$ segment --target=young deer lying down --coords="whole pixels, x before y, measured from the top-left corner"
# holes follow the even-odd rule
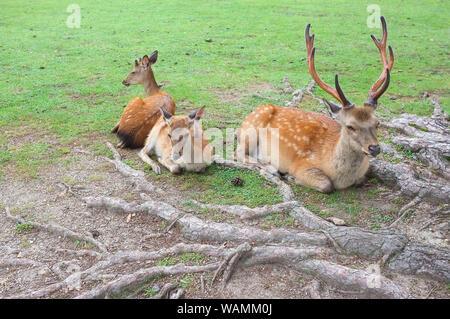
[[[169,94],[161,90],[155,80],[151,65],[157,61],[158,52],[154,51],[150,57],[146,55],[138,60],[135,60],[135,64],[132,71],[122,83],[127,86],[134,84],[142,84],[148,97],[143,99],[139,97],[135,97],[128,103],[119,122],[111,131],[113,133],[117,132],[120,141],[117,147],[139,148],[143,146],[148,135],[151,129],[156,122],[160,115],[159,107],[163,107],[173,115],[175,111],[175,102]]]
[[[238,136],[239,146],[237,152],[239,158],[244,160],[246,156],[256,158],[261,162],[271,163],[280,173],[288,173],[294,176],[298,184],[304,185],[325,193],[362,183],[369,166],[368,155],[377,156],[380,152],[380,148],[377,138],[377,130],[379,123],[375,114],[378,98],[387,90],[390,80],[390,73],[394,60],[393,49],[389,46],[390,59],[387,58],[386,51],[387,30],[385,19],[381,17],[383,32],[382,40],[378,41],[372,34],[372,38],[380,53],[383,65],[382,74],[371,88],[366,102],[361,106],[356,106],[349,102],[340,88],[337,75],[335,79],[336,90],[324,83],[316,73],[314,61],[315,52],[314,43],[314,36],[309,34],[310,25],[305,29],[306,40],[308,69],[313,78],[320,87],[339,101],[342,106],[326,101],[325,102],[336,116],[336,121],[324,115],[300,109],[270,105],[262,105],[251,113],[242,123]],[[259,136],[258,143],[249,143],[248,132],[256,132]],[[278,139],[278,148],[271,152],[271,135],[274,140]],[[266,128],[276,134],[267,134],[262,138],[259,128]],[[261,150],[267,148],[267,152]]]
[[[140,158],[151,166],[153,171],[157,174],[162,173],[157,163],[150,158],[149,155],[156,154],[160,163],[167,168],[174,174],[181,173],[182,170],[198,172],[204,171],[207,166],[211,164],[213,152],[212,146],[204,136],[200,121],[199,121],[203,113],[205,106],[193,112],[188,116],[174,116],[162,107],[159,109],[162,115],[158,120],[148,135],[145,145],[139,153]]]

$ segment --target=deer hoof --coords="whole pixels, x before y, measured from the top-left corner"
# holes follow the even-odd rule
[[[152,166],[152,169],[154,173],[158,175],[161,174],[161,168],[159,166],[155,165],[156,166]]]

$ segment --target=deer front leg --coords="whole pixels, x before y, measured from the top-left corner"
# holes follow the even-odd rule
[[[113,133],[117,133],[119,126],[120,122],[121,121],[117,122],[117,124],[112,128],[110,132]]]
[[[169,169],[169,171],[173,174],[177,174],[181,173],[182,169],[183,168],[179,165],[175,163],[170,159],[167,157],[159,157],[158,160],[162,165]]]
[[[167,147],[169,148],[164,149],[162,156],[158,157],[158,161],[164,166],[169,169],[169,171],[173,174],[177,174],[181,173],[182,169],[182,166],[174,162],[171,158],[171,148]]]
[[[324,174],[321,170],[317,168],[313,168],[309,167],[310,168],[299,167],[291,174],[295,177],[296,183],[305,186],[312,188],[319,191],[323,193],[331,193],[335,189],[331,181],[328,176]]]
[[[138,155],[143,161],[151,166],[154,173],[157,174],[161,174],[161,170],[158,164],[150,158],[148,153],[145,151],[146,147],[145,147],[141,149],[141,150],[138,154]]]

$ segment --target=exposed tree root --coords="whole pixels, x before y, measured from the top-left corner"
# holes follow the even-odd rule
[[[18,267],[23,266],[39,267],[44,266],[44,264],[30,259],[24,258],[1,258],[0,261],[0,268]]]
[[[215,272],[212,281],[212,285],[220,274],[220,273],[224,271],[224,277],[223,282],[225,286],[231,276],[233,270],[237,263],[244,254],[251,250],[251,247],[249,243],[245,242],[237,247],[235,250],[228,254],[224,260],[219,266]]]
[[[45,225],[41,224],[35,222],[27,221],[19,217],[13,216],[10,212],[8,206],[5,209],[6,214],[6,218],[14,222],[24,224],[28,224],[32,226],[37,229],[47,231],[47,232],[56,234],[76,240],[84,241],[90,243],[96,247],[103,252],[107,252],[107,248],[100,242],[91,237],[82,235],[66,228],[61,226],[49,224]]]
[[[402,207],[399,211],[398,213],[400,216],[393,222],[389,225],[389,228],[391,228],[395,226],[406,214],[410,208],[418,204],[422,199],[423,195],[421,194],[420,194],[407,204]]]
[[[183,274],[189,273],[208,272],[214,270],[218,267],[218,263],[212,263],[202,266],[187,266],[183,264],[179,264],[172,266],[157,266],[141,269],[131,274],[124,275],[104,285],[99,286],[77,296],[76,299],[108,298],[121,295],[123,291],[136,287],[150,279],[151,277],[164,275],[163,276]]]
[[[161,193],[162,190],[151,184],[145,177],[145,173],[141,171],[136,170],[127,165],[121,161],[121,157],[119,153],[111,143],[107,142],[107,146],[113,153],[113,161],[107,157],[104,158],[109,162],[113,163],[118,171],[124,176],[136,187],[136,191],[141,192],[139,191],[151,193],[157,192],[155,193]]]
[[[95,251],[89,250],[82,250],[84,249],[76,250],[64,249],[56,248],[52,248],[52,250],[56,251],[56,252],[69,254],[73,256],[81,257],[86,256],[94,257],[94,258],[98,259],[104,254]]]
[[[181,218],[177,220],[180,230],[185,237],[194,240],[203,240],[217,242],[227,242],[225,241],[264,243],[289,243],[299,245],[310,245],[318,247],[333,247],[340,253],[359,256],[369,260],[381,260],[389,269],[389,263],[401,261],[396,260],[401,257],[401,252],[409,242],[406,237],[394,231],[388,230],[373,231],[365,230],[355,227],[331,227],[326,229],[327,233],[302,233],[297,231],[281,229],[275,229],[268,231],[248,226],[235,226],[224,222],[220,223],[204,221],[190,214],[186,214]],[[180,213],[176,208],[165,203],[159,203],[145,197],[146,201],[139,206],[143,211],[160,217],[168,221]],[[450,269],[443,267],[443,264],[437,264],[428,272],[433,279],[437,276],[430,274],[449,273]],[[103,205],[108,202],[104,197],[99,202]],[[91,205],[95,204],[95,200],[89,199]],[[328,251],[315,248],[321,253]],[[410,243],[411,247],[416,247],[417,245]],[[408,264],[402,267],[408,269]],[[116,198],[112,201],[116,203]],[[427,263],[427,258],[423,262]],[[100,207],[96,205],[92,207]]]
[[[413,275],[432,278],[432,279],[445,282],[450,284],[450,253],[447,249],[431,247],[429,246],[408,244],[400,253],[396,255],[387,263],[387,267],[389,270],[409,275]]]
[[[376,159],[372,159],[371,162],[369,175],[374,176],[386,182],[390,182],[399,186],[403,194],[413,197],[422,194],[423,197],[437,203],[450,203],[450,183],[441,183],[435,180],[434,181],[418,174],[409,165],[402,163],[395,164]]]
[[[400,117],[392,118],[387,122],[382,122],[382,125],[388,128],[393,128],[403,135],[397,135],[392,136],[392,141],[407,150],[412,151],[421,162],[427,167],[434,172],[418,171],[419,167],[414,167],[403,163],[397,164],[393,164],[377,160],[372,160],[371,165],[371,173],[383,180],[395,183],[400,186],[402,192],[410,196],[417,196],[419,193],[424,192],[424,196],[436,202],[450,202],[450,134],[449,117],[442,110],[438,100],[432,97],[428,99],[435,105],[433,116],[429,117],[424,117],[412,114],[402,114]]]
[[[154,276],[162,276],[204,272],[215,272],[216,276],[221,274],[217,271],[224,271],[223,282],[227,282],[235,269],[266,264],[279,264],[310,274],[336,288],[353,289],[368,297],[396,298],[408,296],[407,292],[395,285],[392,281],[380,275],[376,278],[375,286],[371,285],[371,278],[372,274],[362,270],[357,270],[324,261],[316,258],[324,255],[324,251],[314,248],[305,248],[281,246],[267,246],[251,247],[247,242],[235,248],[227,248],[220,246],[193,244],[179,244],[167,249],[162,249],[156,252],[121,252],[114,254],[104,254],[104,260],[98,262],[88,269],[72,274],[63,281],[49,286],[43,289],[20,295],[13,298],[38,298],[48,296],[61,290],[65,291],[80,290],[83,284],[91,281],[87,274],[101,274],[100,270],[108,271],[115,265],[135,264],[137,260],[155,260],[164,256],[186,252],[199,252],[212,257],[225,258],[222,263],[217,262],[196,266],[189,266],[182,264],[171,266],[154,266],[147,268],[142,268],[130,274],[122,275],[106,283],[97,286],[76,296],[76,298],[106,298],[122,296],[132,293],[131,290],[143,284]],[[184,292],[179,290],[174,292],[174,285],[167,285],[156,297],[178,297]],[[105,275],[101,277],[96,275],[95,279],[105,279],[110,277]]]
[[[184,292],[184,290],[173,283],[168,283],[163,286],[163,287],[159,293],[155,295],[152,299],[179,299]]]
[[[282,229],[273,229],[269,231],[264,230],[254,227],[249,227],[236,226],[225,222],[220,223],[208,221],[204,221],[196,217],[189,214],[179,220],[182,233],[187,237],[193,240],[206,240],[218,242],[231,241],[245,241],[261,243],[292,243],[314,245],[319,246],[323,246],[327,245],[327,241],[326,237],[320,234],[310,233],[305,233],[292,230]],[[165,218],[157,212],[158,208],[153,204],[149,212],[152,211],[162,218]],[[147,200],[146,205],[151,203]]]
[[[211,209],[218,211],[232,214],[238,216],[241,220],[261,218],[271,214],[280,212],[281,211],[290,210],[297,206],[298,202],[295,201],[285,202],[279,204],[263,206],[262,207],[250,208],[244,205],[224,205],[206,204],[195,201],[195,204],[202,208],[206,208]]]
[[[287,77],[283,77],[282,82],[283,82],[285,86],[283,90],[284,93],[289,94],[293,92],[294,90],[293,86],[292,85]]]
[[[396,262],[400,252],[408,245],[415,248],[417,245],[410,243],[406,237],[394,231],[389,230],[373,231],[365,230],[355,227],[338,227],[320,218],[295,201],[289,200],[291,196],[285,196],[285,202],[278,204],[260,208],[251,208],[244,206],[217,205],[199,204],[200,206],[235,214],[241,218],[255,218],[283,208],[289,211],[289,214],[297,219],[307,228],[314,230],[326,230],[322,233],[303,233],[291,230],[277,229],[266,231],[253,227],[242,226],[238,227],[227,223],[218,223],[202,220],[190,214],[186,214],[178,209],[166,203],[155,201],[147,195],[140,194],[145,203],[135,204],[141,210],[169,221],[175,220],[184,236],[193,240],[204,240],[216,242],[234,241],[239,242],[270,243],[291,243],[299,245],[309,245],[325,247],[332,247],[341,254],[357,255],[369,260],[381,260],[382,264],[389,268],[389,262]],[[287,194],[293,193],[288,184],[282,181],[263,167],[254,165],[239,163],[220,159],[216,161],[228,166],[254,170],[280,185],[284,186]],[[108,205],[104,205],[110,200],[105,198],[87,199],[90,207],[102,207],[108,209]],[[436,274],[443,272],[447,273],[450,271],[439,264],[430,276],[436,279]],[[128,212],[127,208],[129,204],[120,200],[123,212]],[[117,205],[117,200],[112,199],[112,205]],[[131,209],[137,210],[136,206]],[[421,192],[420,198],[424,196]],[[408,265],[404,265],[405,270]]]
[[[231,251],[222,247],[218,247],[210,245],[205,245],[195,244],[191,245],[180,243],[170,248],[166,248],[156,251],[147,252],[141,251],[120,251],[114,254],[107,253],[103,254],[100,260],[87,269],[78,271],[70,275],[60,282],[50,285],[39,290],[21,294],[13,297],[16,298],[39,298],[46,297],[60,290],[71,291],[77,288],[82,283],[90,282],[94,280],[105,279],[105,272],[117,265],[121,265],[129,263],[146,262],[161,259],[170,255],[175,255],[190,252],[196,252],[215,257],[220,257]],[[62,272],[58,274],[64,274]]]
[[[286,101],[285,104],[286,107],[296,107],[300,104],[304,97],[305,93],[309,95],[315,100],[322,104],[324,104],[323,103],[322,99],[318,98],[312,91],[316,84],[315,80],[311,80],[308,85],[304,88],[297,90],[293,91],[293,88],[292,91],[292,100],[290,101]],[[290,85],[290,83],[285,81],[286,85]],[[290,86],[285,86],[288,87]]]
[[[57,282],[59,283],[52,284],[41,289],[34,291],[17,295],[11,296],[5,298],[14,299],[31,299],[44,298],[50,296],[50,295],[59,291],[65,287],[66,287],[66,284],[62,282]]]
[[[311,299],[322,299],[322,297],[320,293],[320,282],[314,279],[309,285],[305,287],[305,291],[307,291]]]
[[[289,243],[306,244],[320,246],[326,246],[328,240],[324,235],[312,233],[304,233],[296,231],[283,229],[276,229],[269,231],[262,230],[254,227],[243,227],[237,226],[227,223],[220,223],[209,221],[204,221],[190,214],[187,213],[176,221],[181,228],[181,232],[188,238],[192,240],[204,240],[217,242],[232,241],[245,241],[261,243]],[[134,208],[156,216],[170,222],[184,212],[166,203],[155,201],[141,193],[145,202]],[[95,198],[90,197],[86,199],[88,207],[103,208],[108,209],[108,198],[104,197]],[[111,199],[116,206],[118,201],[124,203],[123,208],[127,207],[127,202],[119,199]],[[128,213],[125,209],[123,213]]]

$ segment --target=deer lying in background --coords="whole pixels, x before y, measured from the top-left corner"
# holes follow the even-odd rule
[[[171,96],[160,89],[155,80],[151,65],[157,61],[158,52],[154,51],[150,57],[146,55],[138,60],[135,60],[135,64],[132,71],[122,83],[127,86],[134,84],[142,84],[148,97],[143,99],[139,97],[133,98],[126,107],[119,122],[110,132],[117,133],[120,140],[118,147],[139,148],[143,146],[150,131],[156,122],[160,115],[159,107],[163,107],[173,115],[175,112],[175,103]]]
[[[150,132],[144,146],[138,155],[142,160],[150,165],[156,174],[160,174],[161,170],[157,163],[150,158],[149,155],[156,154],[160,163],[167,168],[174,174],[181,173],[182,170],[198,172],[204,171],[207,166],[211,164],[213,154],[211,145],[204,135],[199,121],[203,113],[205,106],[193,112],[188,116],[174,116],[162,107],[160,108],[161,116]]]
[[[381,55],[383,70],[381,75],[371,88],[366,102],[361,106],[356,106],[347,100],[339,84],[337,74],[335,78],[335,90],[324,83],[316,73],[314,61],[315,54],[314,41],[314,35],[309,35],[310,23],[305,29],[308,69],[316,83],[324,90],[340,102],[342,106],[323,100],[336,116],[336,121],[325,115],[300,109],[270,105],[262,105],[251,113],[242,123],[238,137],[239,145],[238,149],[245,155],[256,158],[262,162],[273,163],[276,155],[278,163],[275,167],[279,172],[292,174],[298,184],[304,185],[325,193],[329,193],[335,189],[341,189],[363,182],[369,166],[368,155],[377,156],[380,152],[380,148],[377,138],[377,130],[379,123],[375,114],[378,98],[387,90],[390,80],[390,71],[393,66],[394,60],[393,49],[389,46],[390,59],[387,58],[386,51],[387,30],[385,19],[381,17],[383,36],[380,42],[372,34],[371,36]],[[245,137],[248,130],[260,128],[278,128],[278,135],[274,137],[279,139],[279,154],[271,153],[269,149],[271,134],[267,134],[267,138],[252,146]],[[262,156],[261,147],[267,147],[267,154]]]

